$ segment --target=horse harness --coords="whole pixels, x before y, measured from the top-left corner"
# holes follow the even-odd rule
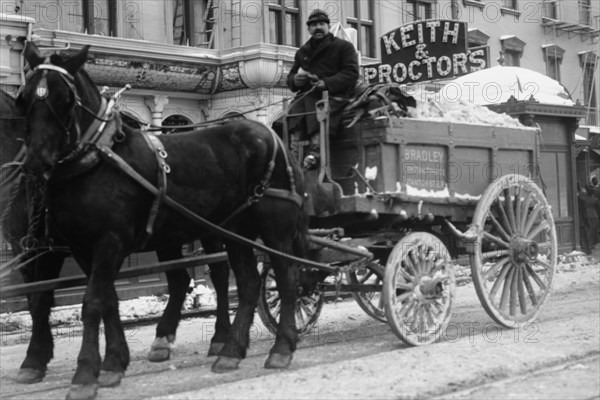
[[[51,181],[66,180],[87,171],[98,163],[100,156],[110,164],[117,167],[156,196],[151,207],[146,225],[145,236],[141,242],[145,244],[153,232],[153,227],[160,207],[166,197],[168,176],[171,170],[167,160],[168,155],[159,137],[151,132],[142,130],[141,134],[149,148],[154,154],[158,167],[158,182],[156,187],[147,181],[124,160],[112,150],[113,143],[124,141],[124,135],[116,104],[123,92],[131,87],[128,85],[108,99],[101,95],[101,104],[97,114],[82,104],[76,89],[74,77],[63,68],[50,64],[40,64],[35,69],[45,70],[36,90],[36,99],[44,101],[54,118],[60,123],[68,137],[68,144],[74,147],[57,163],[63,167],[52,172]],[[303,208],[303,197],[296,192],[293,171],[287,152],[283,152],[290,189],[271,188],[271,177],[275,167],[275,160],[280,148],[284,149],[283,142],[272,129],[268,128],[274,143],[273,151],[264,176],[254,188],[248,199],[218,225],[224,226],[246,209],[259,201],[264,196],[292,202],[300,208]],[[69,114],[69,121],[65,125],[47,100],[48,94],[46,75],[49,70],[57,72],[73,93],[75,100]],[[95,118],[82,136],[79,124],[75,117],[75,107],[80,107]],[[106,129],[109,125],[113,129]]]

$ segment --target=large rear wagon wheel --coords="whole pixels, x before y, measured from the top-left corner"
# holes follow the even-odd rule
[[[541,189],[529,178],[519,175],[507,175],[498,179],[487,188],[477,206],[472,220],[478,236],[470,256],[472,275],[477,294],[485,310],[494,321],[503,326],[510,328],[518,327],[518,323],[531,322],[537,317],[549,294],[557,258],[557,242],[554,221],[550,207]]]
[[[269,264],[268,257],[263,256],[265,260],[259,263],[259,269],[261,273],[262,280],[257,310],[259,316],[264,324],[271,333],[276,334],[280,318],[281,306],[281,299],[278,291],[274,273]],[[300,335],[309,334],[317,322],[323,306],[324,300],[324,293],[321,291],[317,291],[311,294],[298,297],[296,303],[296,313],[295,317],[297,330]]]
[[[406,343],[414,346],[432,343],[438,339],[450,320],[456,282],[455,283],[454,267],[450,260],[449,252],[443,242],[433,235],[425,232],[415,232],[407,235],[396,244],[389,257],[385,270],[383,289],[386,317],[392,329],[397,336]]]

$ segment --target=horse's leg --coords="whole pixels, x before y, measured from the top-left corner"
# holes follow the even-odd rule
[[[91,271],[83,301],[82,312],[83,331],[81,347],[77,362],[77,368],[73,377],[71,386],[67,395],[67,399],[93,399],[96,395],[101,364],[101,359],[99,351],[99,331],[101,318],[105,321],[107,355],[108,360],[102,368],[109,368],[114,373],[124,373],[129,363],[129,351],[119,316],[118,303],[114,282],[125,256],[123,239],[118,235],[108,233],[94,244]],[[73,248],[72,251],[83,269],[89,254],[83,253]]]
[[[53,358],[53,339],[49,319],[51,308],[54,304],[54,290],[42,292],[37,292],[28,296],[28,306],[32,321],[31,336],[25,359],[21,366],[16,379],[17,382],[27,384],[40,382],[45,375],[49,361]],[[22,271],[23,276],[26,283],[58,278],[65,258],[65,254],[50,253],[27,265]]]
[[[265,368],[281,369],[289,367],[298,341],[299,336],[296,328],[295,315],[299,271],[296,264],[275,256],[271,256],[272,267],[274,271],[279,295],[281,299],[281,306],[280,319],[275,342],[265,363]],[[279,202],[272,204],[265,201],[257,210],[256,219],[267,222],[261,228],[261,238],[267,246],[286,254],[291,254],[301,257],[305,256],[308,245],[306,237],[307,227],[307,222],[300,210],[296,208],[289,209],[289,203]],[[281,218],[268,218],[269,215],[275,215],[286,216]]]
[[[212,338],[210,347],[208,352],[208,356],[217,356],[225,344],[231,325],[229,315],[228,289],[229,283],[229,266],[227,261],[210,265],[210,276],[216,292],[217,306],[215,329],[215,333]],[[222,251],[223,247],[219,241],[213,238],[202,239],[202,245],[205,251],[210,254]]]
[[[166,272],[169,294],[169,299],[166,307],[158,323],[156,331],[156,336],[148,356],[149,361],[156,362],[164,361],[169,359],[172,345],[175,341],[176,331],[181,318],[181,309],[185,300],[191,277],[184,268],[179,270]],[[165,247],[157,250],[158,259],[162,262],[182,258],[181,244]]]
[[[288,368],[291,362],[298,340],[298,335],[296,327],[295,315],[297,291],[298,272],[297,268],[289,267],[289,263],[272,256],[271,261],[274,272],[281,303],[280,321],[277,330],[275,345],[271,348],[269,356],[265,363],[265,368],[279,369]]]
[[[229,242],[226,245],[230,265],[236,276],[238,299],[239,303],[237,312],[226,342],[217,359],[212,366],[212,372],[225,372],[237,369],[240,361],[245,358],[247,349],[249,346],[249,332],[253,319],[258,300],[261,280],[256,264],[256,259],[252,248],[235,243]]]

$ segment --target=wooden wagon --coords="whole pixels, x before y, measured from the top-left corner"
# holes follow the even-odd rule
[[[297,326],[306,333],[317,321],[323,303],[323,290],[350,291],[363,309],[374,318],[388,322],[399,338],[412,345],[434,342],[443,334],[449,320],[454,299],[456,261],[468,259],[477,295],[490,317],[501,326],[513,327],[535,320],[549,293],[557,256],[557,241],[551,209],[540,186],[539,163],[539,130],[522,127],[504,127],[400,118],[388,115],[364,120],[343,132],[327,143],[327,135],[322,134],[321,141],[324,161],[320,171],[306,173],[310,197],[321,200],[309,202],[312,217],[313,253],[316,260],[339,267],[337,275],[329,278],[314,293],[304,293],[297,306]],[[274,281],[265,267],[265,277],[259,312],[268,327],[275,330],[278,311],[278,297]],[[371,256],[364,257],[346,252],[348,248],[360,249]]]

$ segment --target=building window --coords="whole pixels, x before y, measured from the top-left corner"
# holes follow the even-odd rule
[[[554,20],[558,19],[558,13],[557,0],[543,0],[543,16],[547,18],[554,19]]]
[[[66,18],[61,18],[62,29],[69,31],[76,32],[109,36],[117,36],[116,21],[117,21],[116,12],[116,0],[81,0],[70,2],[65,9],[67,14]]]
[[[543,51],[544,55],[544,59],[546,64],[546,74],[551,78],[557,81],[561,81],[560,66],[565,50],[558,46],[553,44],[542,46]]]
[[[214,40],[213,31],[215,23],[213,1],[209,0],[196,1],[194,0],[172,0],[170,2],[173,8],[172,12],[173,20],[173,44],[199,47],[214,48]]]
[[[276,1],[270,0],[269,5],[269,15],[270,43],[298,47],[300,46],[300,9],[298,0],[278,0]]]
[[[435,18],[435,10],[436,0],[407,0],[405,7],[406,12],[405,13],[408,17],[408,21],[415,21]]]
[[[578,0],[579,16],[580,24],[585,25],[591,25],[591,0]]]
[[[368,0],[346,0],[342,2],[345,10],[346,23],[357,31],[357,39],[358,49],[364,56],[371,57],[375,57],[375,49],[374,26],[373,17],[374,11],[372,2]]]
[[[584,95],[583,104],[589,109],[586,123],[589,125],[598,125],[600,122],[598,115],[596,87],[598,63],[599,57],[594,51],[587,51],[579,54],[580,60],[580,64],[583,70],[583,97]],[[596,74],[596,80],[594,78]]]
[[[175,114],[168,117],[163,120],[162,125],[163,129],[162,130],[163,134],[166,134],[190,130],[189,128],[175,128],[178,126],[187,126],[193,124],[186,116],[180,115]],[[175,127],[173,128],[165,128],[167,127]]]
[[[503,0],[503,5],[504,7],[509,9],[516,10],[518,9],[518,0]]]
[[[502,54],[502,58],[505,66],[520,66],[520,60],[523,54],[524,46],[525,48],[526,43],[513,35],[507,35],[500,38],[501,42]]]
[[[468,46],[469,48],[482,46],[487,45],[490,36],[485,33],[477,28],[469,28],[467,34]]]

